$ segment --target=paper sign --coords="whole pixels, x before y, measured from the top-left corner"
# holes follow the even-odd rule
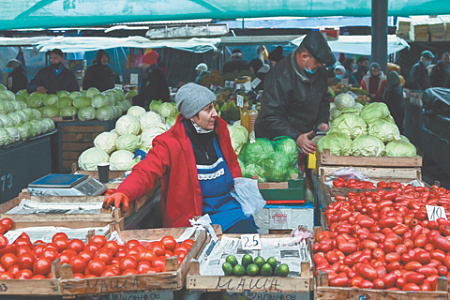
[[[252,85],[251,81],[248,81],[244,83],[244,85],[245,91],[249,91],[252,90]]]
[[[237,95],[237,106],[243,108],[244,104],[244,97],[241,95]]]
[[[211,84],[210,89],[213,93],[217,91],[217,85]]]
[[[443,218],[447,220],[446,213],[444,207],[440,206],[436,206],[426,205],[426,208],[429,222],[430,221],[435,221],[439,218]]]
[[[260,236],[259,234],[244,234],[246,235],[241,235],[242,249],[244,250],[248,250],[261,249],[261,245]]]
[[[4,235],[7,239],[9,243],[9,244],[13,244],[19,237],[23,232],[22,231],[18,231],[14,230],[15,231],[9,231],[4,234]]]
[[[134,73],[131,73],[130,76],[130,84],[133,85],[137,85],[138,83],[138,74]]]
[[[123,85],[121,84],[115,84],[115,88],[122,89],[123,87]]]
[[[254,89],[261,83],[261,79],[260,79],[256,77],[251,83],[252,88]]]
[[[353,99],[357,99],[358,97],[358,95],[357,95],[351,91],[348,91],[347,94],[351,96]]]

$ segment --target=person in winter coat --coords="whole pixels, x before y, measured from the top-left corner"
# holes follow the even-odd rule
[[[255,233],[257,228],[252,217],[246,217],[239,202],[229,193],[234,184],[234,178],[242,176],[237,157],[232,147],[230,136],[226,122],[218,116],[215,106],[216,97],[208,88],[192,83],[188,83],[180,88],[176,95],[177,108],[180,112],[175,124],[170,130],[156,137],[153,142],[153,148],[149,151],[144,159],[135,166],[130,174],[119,186],[114,194],[105,199],[103,207],[107,208],[114,203],[115,207],[127,210],[130,202],[151,191],[157,181],[161,180],[161,207],[164,227],[181,227],[190,226],[189,220],[195,216],[209,214],[213,224],[220,224],[224,232]]]
[[[383,100],[388,107],[394,120],[401,133],[403,130],[404,108],[403,97],[403,88],[401,85],[401,80],[399,74],[395,71],[390,71],[387,77],[387,83],[386,88],[383,95]]]
[[[232,50],[232,54],[229,60],[224,63],[223,70],[222,70],[224,74],[227,73],[232,73],[236,71],[239,72],[246,70],[248,70],[248,61],[244,60],[243,57],[242,51],[238,49]]]
[[[91,65],[86,71],[83,82],[83,89],[86,90],[91,87],[95,87],[101,92],[110,89],[114,88],[116,76],[108,64],[109,62],[109,56],[105,50],[99,50],[96,55],[96,60],[95,64]]]
[[[255,124],[255,131],[256,137],[265,137],[271,139],[281,136],[288,136],[295,140],[299,148],[305,153],[313,153],[316,149],[316,145],[309,138],[315,129],[326,132],[329,128],[328,123],[329,115],[330,97],[327,84],[327,71],[324,65],[332,66],[335,62],[335,58],[323,35],[317,31],[311,31],[306,36],[299,47],[274,66],[265,78],[264,91],[261,101],[261,109]]]
[[[353,75],[357,81],[357,84],[360,85],[363,77],[366,75],[369,68],[369,65],[370,61],[368,57],[364,56],[360,56],[357,60],[356,62],[357,66],[357,69],[354,73],[353,71]]]
[[[406,81],[405,87],[412,90],[419,90],[423,91],[431,87],[430,81],[430,77],[428,73],[428,68],[431,64],[434,57],[433,52],[426,50],[421,53],[421,57],[418,63],[415,64],[412,68],[409,76]]]
[[[50,65],[39,70],[35,77],[30,81],[26,90],[30,93],[37,91],[44,94],[56,94],[57,91],[64,90],[70,92],[79,91],[80,89],[79,84],[76,77],[74,73],[63,65],[63,59],[64,61],[63,52],[59,49],[54,49],[49,53],[50,59]]]
[[[149,105],[152,100],[161,100],[164,102],[170,102],[170,93],[167,80],[164,74],[158,67],[157,60],[158,62],[159,55],[155,50],[146,54],[142,59],[142,63],[141,67],[145,70],[145,76],[142,82],[139,90],[139,94],[132,98],[132,104],[137,105],[149,110]]]
[[[204,63],[200,63],[200,65],[199,63],[195,69],[196,73],[197,73],[197,77],[195,79],[194,83],[198,83],[203,75],[207,75],[211,73],[208,70],[208,66]]]
[[[357,82],[353,75],[345,69],[345,67],[341,65],[337,65],[334,69],[335,77],[340,82],[342,83],[344,80],[342,79],[346,79],[348,85],[356,85],[357,83]]]
[[[381,69],[380,64],[373,62],[370,66],[369,71],[363,78],[361,82],[361,87],[367,91],[372,102],[381,102],[386,85],[387,82],[386,77]]]
[[[283,51],[283,47],[281,46],[277,46],[275,49],[270,52],[268,58],[270,62],[270,66],[274,66],[280,61],[284,58]]]
[[[431,85],[433,87],[441,87],[450,88],[450,54],[449,52],[445,52],[437,63],[432,69],[430,77]]]
[[[26,72],[22,65],[19,61],[15,59],[12,59],[7,62],[7,69],[8,73],[7,80],[7,88],[14,93],[16,93],[20,90],[25,89],[27,88],[28,80]]]

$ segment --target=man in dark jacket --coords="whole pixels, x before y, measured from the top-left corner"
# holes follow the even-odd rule
[[[431,85],[431,86],[436,87],[444,87],[449,88],[450,86],[448,86],[449,81],[450,77],[450,54],[449,52],[445,52],[437,63],[432,69],[430,77]]]
[[[298,48],[274,66],[265,78],[264,93],[261,101],[262,105],[261,110],[255,124],[255,132],[257,137],[266,137],[270,139],[280,136],[288,136],[295,140],[299,148],[305,153],[313,153],[316,149],[316,145],[309,138],[315,128],[326,132],[329,128],[328,124],[329,114],[329,97],[327,82],[327,71],[324,65],[331,65],[335,64],[335,58],[325,39],[319,31],[313,31],[308,33]]]
[[[133,105],[137,105],[149,110],[149,105],[152,100],[161,100],[164,102],[170,102],[170,93],[168,87],[168,83],[164,74],[158,67],[157,60],[158,62],[159,55],[156,51],[153,51],[143,56],[141,67],[145,70],[145,76],[142,82],[140,87],[139,94],[132,98]]]
[[[39,70],[35,77],[31,80],[27,88],[28,92],[31,93],[37,91],[41,93],[54,94],[60,90],[64,90],[69,92],[78,91],[80,90],[78,82],[74,73],[63,65],[63,52],[59,49],[53,49],[50,53],[50,65],[43,68]]]
[[[15,59],[12,59],[8,61],[7,66],[8,73],[7,80],[7,88],[14,93],[16,93],[20,90],[25,89],[27,88],[28,80],[26,72],[22,65],[19,61]]]
[[[428,73],[428,68],[434,58],[434,54],[430,51],[426,50],[421,53],[421,57],[418,63],[413,66],[411,70],[408,78],[406,81],[405,87],[412,90],[419,90],[423,91],[431,87],[430,81],[430,77]]]
[[[86,90],[93,86],[102,92],[106,90],[114,88],[115,84],[115,75],[112,70],[108,65],[109,61],[109,56],[105,50],[99,50],[96,55],[96,60],[95,64],[91,65],[86,71],[83,82],[83,89]]]
[[[368,57],[364,56],[360,56],[357,60],[356,62],[357,64],[357,70],[354,72],[352,74],[357,81],[357,84],[360,85],[363,77],[367,74],[367,72],[369,69],[369,65],[370,61]]]
[[[231,73],[235,71],[240,72],[244,70],[248,70],[248,61],[244,60],[243,57],[241,50],[237,49],[236,49],[232,51],[232,54],[229,60],[224,64],[223,69],[223,73]]]

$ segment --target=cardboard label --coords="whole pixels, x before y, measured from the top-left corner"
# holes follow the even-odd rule
[[[436,206],[426,205],[426,208],[429,222],[430,221],[435,221],[439,218],[443,218],[447,220],[446,213],[444,207],[440,206]]]
[[[244,106],[244,97],[241,95],[237,95],[237,106],[243,108]]]
[[[242,247],[243,250],[248,250],[261,249],[261,245],[260,236],[259,234],[244,234],[246,235],[241,235],[241,239]]]

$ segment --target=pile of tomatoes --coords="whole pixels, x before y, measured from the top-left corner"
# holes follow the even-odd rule
[[[171,236],[166,236],[158,241],[152,241],[145,246],[136,240],[130,240],[124,245],[120,245],[115,241],[108,241],[104,236],[98,235],[93,237],[88,244],[78,239],[69,240],[65,233],[60,232],[53,235],[51,243],[45,243],[41,241],[31,242],[27,234],[23,233],[16,241],[0,250],[0,279],[41,279],[52,278],[51,269],[52,261],[60,259],[61,264],[70,264],[73,272],[73,278],[85,278],[159,273],[166,271],[166,258],[177,255],[179,266],[194,243],[190,238],[180,244]]]
[[[342,177],[337,177],[339,178],[333,181],[333,186],[337,188],[343,188],[345,187],[355,189],[394,189],[401,188],[402,184],[399,182],[388,182],[382,181],[378,182],[376,186],[375,186],[373,182],[367,181],[361,181],[353,178],[351,179],[346,180]]]
[[[403,185],[392,191],[381,190],[362,193],[349,192],[346,199],[337,199],[324,214],[331,230],[322,232],[316,236],[317,243],[313,246],[316,269],[328,273],[330,286],[416,291],[436,291],[437,277],[444,276],[450,279],[450,223],[444,218],[439,218],[435,221],[429,221],[425,205],[440,206],[445,207],[446,217],[450,220],[450,191],[434,185],[430,188]]]
[[[5,233],[12,229],[14,222],[9,218],[4,218],[0,219],[0,249],[5,248],[8,244],[9,243],[7,238],[3,235]]]

